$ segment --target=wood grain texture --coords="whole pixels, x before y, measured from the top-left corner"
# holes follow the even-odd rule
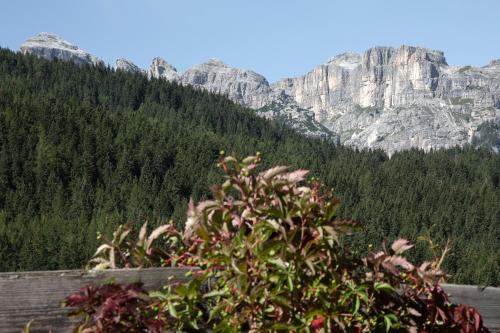
[[[185,281],[187,269],[176,269],[152,268],[150,269],[111,270],[95,272],[69,271],[0,273],[0,333],[7,333],[14,332],[19,333],[27,322],[33,318],[32,332],[71,332],[72,323],[67,316],[68,310],[61,307],[61,303],[64,298],[87,285],[94,285],[114,281],[121,283],[142,282],[148,290],[161,288],[171,276],[176,281]]]
[[[112,270],[93,272],[85,272],[80,270],[68,271],[33,272],[0,273],[0,333],[19,332],[29,320],[34,319],[32,332],[70,332],[74,322],[67,318],[67,309],[61,308],[61,301],[70,294],[87,285],[94,285],[114,281],[121,283],[142,282],[148,290],[161,288],[172,277],[175,282],[186,281],[190,278],[186,277],[187,269],[159,268],[146,269]],[[464,303],[476,307],[482,314],[486,325],[494,332],[500,332],[500,288],[487,288],[483,290],[474,286],[448,285],[443,286],[446,291],[451,294],[453,303]]]
[[[444,290],[451,295],[451,302],[456,303],[467,304],[473,306],[478,309],[482,316],[486,327],[487,327],[494,332],[500,332],[500,288],[496,288],[488,287],[483,289],[476,286],[467,286],[461,285],[447,284],[443,286]]]

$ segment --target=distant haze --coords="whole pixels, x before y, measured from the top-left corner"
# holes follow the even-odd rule
[[[235,67],[252,69],[264,75],[272,82],[279,79],[303,74],[337,54],[349,51],[361,52],[372,46],[387,46],[412,45],[443,50],[449,64],[486,65],[491,59],[500,58],[500,25],[498,21],[500,1],[496,0],[429,0],[411,1],[399,0],[359,1],[307,0],[256,0],[248,1],[226,0],[184,0],[180,1],[160,0],[92,0],[78,1],[56,0],[48,1],[30,0],[3,1],[0,13],[0,46],[17,50],[25,39],[42,31],[55,33],[112,64],[117,58],[125,57],[143,68],[148,68],[153,57],[160,56],[182,71],[194,64],[201,63],[214,56]]]

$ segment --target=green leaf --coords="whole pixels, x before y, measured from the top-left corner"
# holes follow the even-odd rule
[[[384,323],[386,331],[387,332],[389,332],[391,328],[392,324],[392,323],[389,317],[388,316],[384,316]]]
[[[379,291],[388,292],[393,292],[396,290],[390,284],[386,283],[376,282],[375,285],[375,289]]]
[[[394,314],[388,314],[384,316],[384,321],[386,332],[389,332],[391,328],[395,326],[394,324],[397,323],[398,319],[397,318]]]
[[[277,274],[274,274],[269,277],[269,281],[276,284],[280,282],[281,280],[281,276]]]
[[[292,307],[290,299],[287,298],[279,295],[274,295],[269,298],[274,302],[282,306],[292,309],[294,307]]]
[[[367,304],[369,302],[369,298],[366,292],[364,291],[366,290],[359,290],[357,291],[358,297],[359,295],[361,299]]]
[[[320,314],[322,315],[325,312],[321,309],[317,308],[313,308],[311,309],[310,309],[306,312],[305,317],[307,320],[311,320],[316,317],[316,316]]]
[[[268,214],[274,217],[279,218],[283,218],[283,215],[281,210],[276,208],[277,207],[271,206],[266,210]]]
[[[209,317],[208,322],[212,322],[213,319],[220,315],[220,314],[222,310],[226,305],[224,302],[220,302],[214,306],[210,311],[209,313]]]
[[[204,298],[209,298],[221,296],[225,296],[230,294],[229,292],[222,290],[214,290],[204,294],[203,297]]]
[[[188,293],[188,288],[183,284],[179,285],[175,290],[177,294],[182,297],[186,297]]]
[[[271,258],[273,259],[269,259],[268,262],[282,269],[286,270],[287,268],[287,263],[284,262],[283,259],[279,258]]]
[[[194,319],[189,322],[189,323],[192,327],[193,328],[197,330],[199,330],[198,324],[196,320]]]
[[[357,295],[355,302],[354,309],[353,313],[356,314],[358,312],[360,305],[360,299]]]
[[[290,291],[293,291],[294,290],[294,286],[293,281],[291,275],[288,275],[287,278],[288,287]]]
[[[177,312],[174,305],[170,302],[168,302],[168,310],[170,315],[175,318],[178,318]]]
[[[163,300],[167,300],[168,298],[166,294],[160,291],[151,291],[147,294],[152,298],[157,298]]]

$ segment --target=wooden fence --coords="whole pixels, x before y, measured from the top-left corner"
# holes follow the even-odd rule
[[[67,316],[67,309],[61,308],[61,302],[65,297],[86,285],[92,284],[94,285],[114,281],[121,283],[143,282],[147,289],[157,289],[162,287],[169,277],[178,282],[188,280],[185,276],[187,269],[157,268],[148,269],[112,270],[94,272],[86,272],[78,270],[66,271],[32,272],[0,273],[0,332],[5,333],[15,332],[19,333],[27,322],[33,318],[32,332],[71,332],[72,322]],[[483,289],[473,286],[450,285],[444,285],[445,290],[452,295],[452,301],[456,303],[464,303],[477,307],[482,314],[486,325],[494,332],[500,332],[500,288],[489,288]]]

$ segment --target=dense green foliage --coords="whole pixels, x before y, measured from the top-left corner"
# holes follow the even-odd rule
[[[361,251],[385,238],[394,239],[400,235],[413,240],[429,232],[438,243],[450,238],[453,250],[444,267],[456,282],[500,284],[500,157],[485,151],[470,148],[439,151],[427,153],[415,150],[394,154],[390,160],[382,151],[362,152],[307,138],[260,118],[222,97],[169,83],[102,67],[79,67],[69,63],[44,60],[0,50],[0,270],[75,268],[83,266],[97,246],[96,230],[108,233],[124,221],[139,225],[148,219],[153,226],[171,217],[183,224],[189,195],[198,200],[208,195],[207,188],[222,177],[213,166],[221,149],[244,156],[260,150],[269,166],[283,164],[307,169],[333,187],[344,201],[339,214],[359,219],[365,226],[365,232],[356,242]],[[416,246],[413,259],[420,260],[428,255],[424,246]]]
[[[381,250],[373,250],[365,257],[351,251],[350,238],[359,229],[356,221],[335,217],[340,201],[317,180],[306,181],[307,170],[289,171],[287,167],[279,166],[256,173],[261,160],[259,155],[242,159],[222,156],[219,166],[225,173],[223,184],[212,187],[212,199],[189,205],[185,229],[180,231],[171,223],[159,226],[148,237],[146,224],[141,229],[137,241],[130,237],[130,227],[120,226],[109,241],[106,236],[90,263],[99,267],[139,267],[156,266],[191,267],[189,281],[167,282],[166,288],[146,293],[139,284],[126,285],[108,284],[86,287],[67,297],[65,303],[80,320],[77,332],[166,332],[275,333],[279,332],[318,333],[336,332],[355,333],[413,332],[424,333],[489,333],[476,309],[464,304],[452,304],[439,284],[443,274],[440,268],[447,249],[432,261],[415,266],[404,257],[413,246],[406,239],[398,239],[389,247],[385,243]]]

